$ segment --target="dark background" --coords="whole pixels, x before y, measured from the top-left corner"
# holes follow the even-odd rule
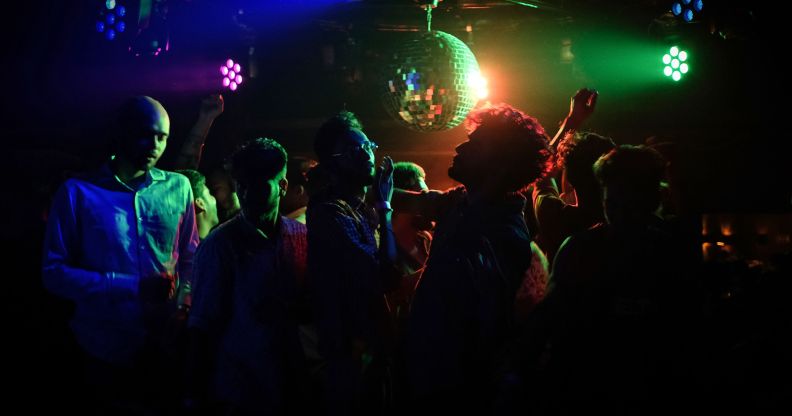
[[[110,43],[93,29],[102,1],[62,2],[27,2],[7,17],[9,57],[5,62],[9,122],[3,123],[2,136],[15,147],[14,162],[22,175],[47,176],[78,161],[91,166],[106,157],[114,108],[128,95],[147,94],[160,100],[171,115],[172,135],[160,166],[167,169],[195,119],[201,97],[221,90],[216,68],[230,56],[241,61],[247,75],[256,68],[237,93],[225,92],[226,112],[217,120],[207,142],[202,169],[216,165],[243,141],[263,135],[278,139],[293,155],[311,156],[313,132],[327,115],[344,108],[357,112],[372,139],[380,144],[380,155],[390,154],[397,160],[414,160],[427,168],[429,185],[440,189],[452,185],[445,171],[455,145],[465,139],[462,127],[439,133],[418,133],[403,127],[387,115],[382,103],[382,72],[390,52],[407,36],[425,28],[424,15],[414,0],[320,1],[169,1],[165,23],[171,50],[159,56],[134,56],[127,47],[135,43],[135,2],[128,2],[128,31]],[[650,135],[676,143],[686,199],[692,209],[703,211],[777,212],[790,208],[790,188],[781,167],[786,147],[782,112],[774,111],[786,88],[776,76],[785,49],[780,46],[781,18],[768,6],[732,1],[707,3],[699,21],[687,25],[661,16],[670,9],[671,1],[539,1],[537,9],[502,1],[445,0],[434,13],[434,27],[467,41],[490,83],[490,102],[508,102],[537,117],[551,134],[566,113],[570,96],[582,86],[600,90],[599,108],[586,127],[613,137],[619,143],[641,144]],[[683,44],[691,54],[693,70],[680,83],[641,74],[629,63],[642,53],[660,57],[670,44]],[[571,41],[572,63],[559,59],[563,40]],[[162,37],[163,31],[147,30],[139,38]]]
[[[381,101],[383,85],[380,75],[390,51],[424,25],[424,14],[412,0],[348,1],[234,1],[167,1],[170,50],[159,56],[136,56],[128,51],[136,26],[129,20],[126,35],[108,43],[94,29],[100,1],[33,1],[7,5],[3,15],[3,120],[0,126],[4,199],[2,254],[6,257],[4,317],[9,321],[3,336],[14,397],[5,403],[57,409],[70,398],[68,387],[79,370],[66,325],[71,305],[45,293],[40,282],[40,256],[45,214],[50,195],[67,174],[97,166],[108,154],[115,108],[128,96],[144,94],[159,99],[171,115],[171,137],[160,167],[168,169],[198,113],[200,98],[220,90],[217,69],[229,56],[241,60],[247,71],[256,68],[237,93],[225,92],[226,111],[216,122],[207,140],[202,171],[217,165],[239,144],[258,135],[277,138],[292,155],[312,156],[312,134],[329,114],[344,108],[357,112],[370,138],[380,144],[379,154],[417,162],[427,169],[429,187],[444,188],[454,184],[445,173],[455,145],[465,139],[463,127],[432,134],[412,132],[388,116]],[[504,1],[444,0],[434,14],[433,26],[467,41],[489,81],[491,102],[508,102],[537,117],[551,134],[568,110],[570,96],[581,86],[600,90],[598,108],[586,127],[614,138],[617,143],[638,144],[653,136],[675,144],[675,170],[688,219],[702,213],[773,214],[790,212],[788,105],[790,88],[785,81],[787,17],[770,2],[705,1],[705,12],[695,24],[681,24],[662,18],[672,1],[561,0],[540,2],[537,9]],[[730,306],[713,325],[714,376],[730,384],[724,399],[745,385],[767,390],[751,378],[762,369],[782,369],[770,357],[765,365],[755,365],[754,358],[769,357],[767,348],[733,354],[734,340],[753,339],[755,323],[784,315],[773,308],[786,304],[787,282],[743,303],[745,310]],[[677,85],[658,75],[645,77],[629,62],[638,54],[656,54],[673,43],[685,44],[696,67]],[[746,286],[744,269],[711,272],[713,295],[728,294],[728,306]],[[766,223],[786,233],[790,225],[771,215]],[[561,44],[571,41],[572,63],[561,60]],[[779,370],[776,378],[764,377],[766,385],[789,377]],[[142,36],[163,37],[153,31]]]

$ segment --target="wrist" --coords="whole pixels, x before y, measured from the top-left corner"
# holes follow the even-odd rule
[[[574,116],[572,115],[568,115],[564,121],[564,125],[567,130],[577,130],[583,122],[585,120],[581,117]]]
[[[374,207],[379,211],[393,211],[393,210],[391,206],[390,201],[377,201],[374,203]]]

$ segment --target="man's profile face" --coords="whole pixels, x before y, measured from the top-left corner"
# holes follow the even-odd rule
[[[214,226],[218,224],[219,220],[216,200],[209,190],[205,184],[200,193],[199,198],[203,200],[206,216],[211,225]]]
[[[448,173],[451,178],[463,184],[469,184],[473,182],[481,181],[491,167],[490,161],[492,157],[491,141],[483,138],[478,129],[468,135],[468,140],[458,145],[455,149],[456,153],[448,170]]]
[[[372,184],[376,170],[374,152],[377,146],[368,139],[366,135],[361,131],[356,129],[352,129],[347,131],[345,135],[338,140],[334,149],[334,157],[340,174],[362,185],[368,185]]]

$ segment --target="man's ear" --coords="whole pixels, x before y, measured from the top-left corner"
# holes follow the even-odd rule
[[[196,215],[206,211],[206,202],[200,197],[194,199],[194,203]]]
[[[288,181],[286,178],[282,178],[284,179],[279,180],[280,195],[281,197],[285,196],[286,193],[288,189]]]

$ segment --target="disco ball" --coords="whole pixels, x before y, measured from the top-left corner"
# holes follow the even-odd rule
[[[478,100],[476,87],[481,79],[478,64],[474,55],[462,41],[450,34],[439,31],[423,32],[406,42],[394,52],[391,64],[387,66],[385,81],[386,92],[383,97],[385,106],[390,114],[411,129],[425,132],[451,129],[461,124]]]

